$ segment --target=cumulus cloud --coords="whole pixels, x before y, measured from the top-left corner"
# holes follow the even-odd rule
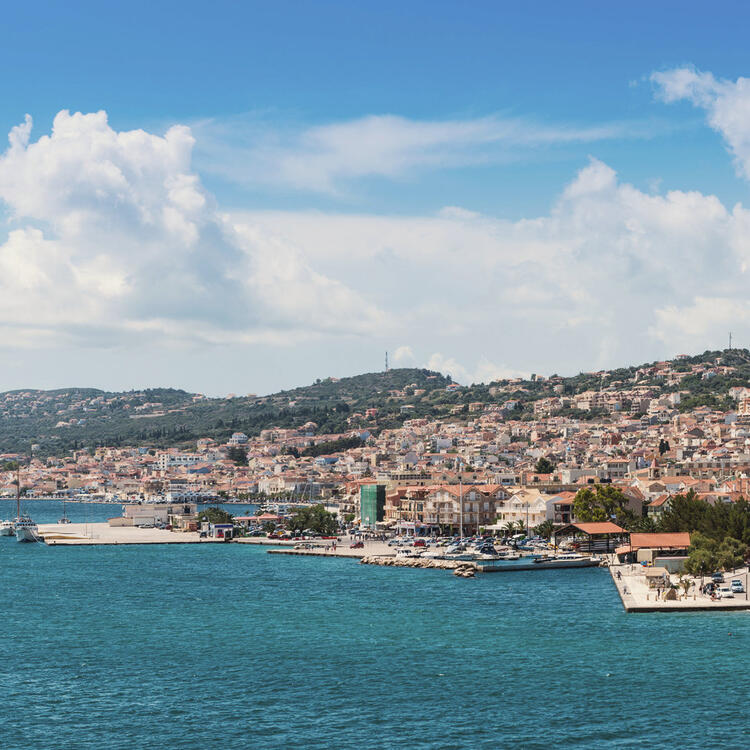
[[[669,190],[658,196],[621,181],[611,167],[593,158],[565,188],[548,214],[531,219],[506,221],[465,211],[441,211],[435,216],[391,217],[293,212],[260,212],[234,218],[267,228],[283,226],[282,233],[290,243],[303,246],[319,268],[351,285],[364,284],[377,291],[386,306],[423,351],[438,352],[427,360],[462,382],[477,382],[515,373],[497,362],[544,375],[550,367],[570,370],[643,361],[688,347],[680,323],[680,311],[690,309],[698,299],[742,300],[746,294],[744,270],[750,261],[750,213],[740,205],[728,209],[714,196],[692,191]],[[704,332],[696,331],[693,348],[708,346],[721,323]],[[750,342],[750,320],[744,316],[733,327],[739,342],[742,328]],[[723,335],[711,345],[720,346]]]
[[[272,232],[259,233],[234,225],[219,214],[214,202],[190,167],[194,139],[188,127],[175,126],[161,136],[139,130],[119,132],[110,126],[105,112],[88,114],[61,112],[55,117],[51,133],[32,142],[30,116],[9,132],[9,147],[0,157],[0,198],[10,216],[8,238],[0,248],[0,326],[15,326],[26,334],[24,342],[55,338],[109,345],[145,337],[172,342],[202,340],[208,342],[288,341],[324,333],[367,334],[386,324],[386,316],[366,298],[313,268],[302,251],[277,239]]]
[[[656,87],[657,95],[668,103],[686,100],[706,111],[708,121],[711,127],[722,135],[735,159],[738,171],[745,177],[750,177],[750,108],[750,79],[741,77],[734,81],[718,79],[708,72],[702,72],[690,66],[652,73],[651,79]]]
[[[520,377],[528,377],[530,373],[518,370],[491,362],[485,358],[480,358],[473,369],[468,369],[454,358],[445,356],[437,351],[430,356],[425,366],[429,369],[437,371],[450,376],[455,381],[465,385],[480,383],[487,383],[499,380]]]
[[[405,366],[413,365],[412,364],[417,361],[410,346],[406,345],[402,345],[396,349],[393,355],[393,362]]]
[[[393,115],[370,115],[365,117],[306,128],[274,128],[271,132],[256,120],[240,117],[222,121],[212,120],[196,123],[194,127],[200,138],[201,167],[242,183],[273,183],[296,189],[337,194],[353,180],[368,177],[397,179],[421,170],[483,165],[516,159],[524,149],[575,143],[587,143],[616,138],[645,137],[654,131],[655,123],[611,123],[586,127],[541,125],[532,121],[495,115],[486,117],[448,120],[415,120]]]

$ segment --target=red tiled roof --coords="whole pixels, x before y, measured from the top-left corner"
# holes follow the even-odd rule
[[[680,549],[690,547],[690,534],[687,532],[670,532],[668,533],[632,533],[630,536],[630,549],[646,548],[663,549]]]
[[[626,530],[611,522],[591,522],[589,523],[576,523],[571,525],[583,532],[583,533],[591,535],[598,534],[608,534],[625,533]]]

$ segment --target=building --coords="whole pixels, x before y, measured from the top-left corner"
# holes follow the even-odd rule
[[[375,528],[377,522],[385,520],[385,502],[386,498],[385,489],[385,485],[379,484],[363,484],[360,488],[360,521],[362,525],[372,528]]]

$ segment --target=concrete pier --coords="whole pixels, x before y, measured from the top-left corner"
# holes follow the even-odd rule
[[[678,598],[674,600],[664,599],[664,593],[657,599],[657,591],[649,588],[645,578],[646,569],[639,565],[610,565],[609,570],[625,610],[630,613],[661,612],[724,611],[735,611],[750,610],[750,599],[748,599],[747,586],[748,570],[744,568],[733,573],[726,573],[725,577],[728,585],[732,578],[740,578],[747,593],[735,594],[733,598],[726,598],[714,600],[700,592],[700,578],[691,580],[693,584],[686,595],[681,587],[677,590]],[[670,582],[677,585],[679,580],[676,575],[670,575]]]
[[[223,543],[222,539],[200,539],[198,532],[180,532],[154,528],[126,527],[112,527],[107,523],[72,523],[68,524],[38,524],[39,535],[48,546],[70,546],[132,544],[175,544],[198,543]]]

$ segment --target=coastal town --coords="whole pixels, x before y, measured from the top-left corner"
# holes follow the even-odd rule
[[[430,390],[415,382],[386,392],[386,403],[399,405],[404,417],[399,427],[380,427],[383,392],[373,391],[374,406],[347,412],[348,430],[326,433],[312,419],[296,427],[269,426],[252,435],[236,430],[224,441],[202,436],[190,447],[104,446],[74,449],[66,456],[2,453],[0,496],[24,501],[27,513],[35,500],[119,505],[103,524],[74,524],[65,516],[56,524],[36,524],[18,514],[14,533],[52,545],[144,544],[234,541],[275,545],[274,553],[354,557],[370,565],[449,569],[467,578],[476,573],[606,565],[627,611],[747,607],[748,495],[750,488],[750,392],[737,368],[737,352],[692,359],[686,356],[630,370],[581,374],[579,382],[598,387],[572,388],[569,379],[536,377],[492,383],[487,401],[466,401],[472,389],[445,379]],[[434,404],[441,391],[458,400],[441,419],[413,415],[415,399],[428,395]],[[137,411],[161,409],[139,393],[123,400]],[[732,570],[731,585],[721,586],[723,577],[704,587],[703,576],[720,574]],[[329,520],[318,523],[307,516],[295,526],[295,515],[312,508]],[[199,508],[242,505],[258,509],[245,514]],[[679,598],[675,592],[689,572],[693,576]],[[94,411],[103,401],[94,395],[85,407]],[[695,382],[707,385],[701,397],[696,398]]]
[[[518,396],[526,385],[521,380],[490,386],[491,402],[460,404],[439,419],[406,417],[398,428],[379,429],[377,406],[349,415],[350,430],[324,434],[313,420],[294,428],[267,428],[252,437],[238,430],[223,442],[199,437],[191,448],[113,447],[80,448],[62,456],[35,457],[12,452],[0,455],[0,461],[24,463],[20,492],[26,498],[66,498],[70,500],[124,503],[198,503],[242,501],[319,502],[341,519],[369,527],[432,529],[437,532],[477,531],[519,524],[531,529],[547,521],[557,525],[576,521],[572,501],[580,488],[609,484],[625,493],[631,512],[657,522],[675,495],[690,492],[712,504],[734,502],[750,490],[750,387],[737,386],[727,389],[725,409],[702,405],[685,410],[679,383],[690,375],[710,384],[715,377],[730,378],[732,369],[718,357],[712,362],[684,366],[681,357],[634,371],[628,381],[615,380],[610,373],[596,373],[599,387],[567,396],[562,379],[533,377],[553,394],[522,405],[534,414],[518,419]],[[14,497],[16,475],[11,469],[0,474],[0,495]],[[362,487],[376,487],[377,501],[362,511]],[[420,390],[411,385],[386,395],[395,403]],[[454,394],[467,388],[451,382],[443,390]]]

